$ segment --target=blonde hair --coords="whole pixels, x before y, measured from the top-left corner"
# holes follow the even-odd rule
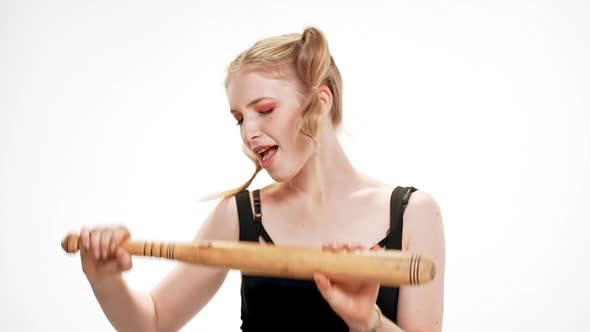
[[[228,66],[225,84],[226,89],[233,78],[239,73],[249,71],[261,72],[277,78],[285,78],[289,70],[293,70],[300,81],[305,99],[299,128],[302,133],[317,141],[319,123],[322,107],[319,97],[318,88],[323,85],[329,88],[333,96],[332,107],[329,115],[333,128],[339,128],[342,122],[342,81],[340,73],[329,51],[327,40],[322,32],[314,27],[307,27],[302,34],[289,34],[271,37],[256,42],[253,46],[241,53]],[[258,174],[262,169],[256,156],[245,146],[244,151],[250,160],[254,162],[256,168],[254,173],[248,181],[235,189],[208,196],[206,199],[211,199],[232,196],[248,188]]]

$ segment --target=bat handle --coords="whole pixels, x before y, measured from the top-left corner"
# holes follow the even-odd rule
[[[125,241],[122,245],[123,248],[132,255],[139,256],[146,256],[171,259],[175,259],[175,250],[176,246],[175,244],[171,244],[159,242],[135,241]],[[81,246],[79,234],[70,233],[62,240],[61,245],[64,251],[72,254],[78,252]]]

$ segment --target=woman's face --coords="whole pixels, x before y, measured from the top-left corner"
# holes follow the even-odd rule
[[[228,85],[227,92],[232,115],[234,116],[239,126],[242,139],[246,147],[257,157],[260,164],[276,182],[284,182],[294,177],[311,157],[313,150],[313,141],[299,131],[299,125],[301,114],[301,102],[303,98],[300,92],[297,80],[287,78],[281,79],[275,78],[253,71],[240,73],[233,77]]]

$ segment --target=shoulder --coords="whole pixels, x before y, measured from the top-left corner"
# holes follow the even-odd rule
[[[237,207],[236,198],[238,194],[236,194],[224,198],[219,201],[212,210],[209,217],[216,219],[224,219],[230,217],[237,217]]]
[[[442,215],[440,206],[433,196],[423,191],[419,190],[411,194],[404,215],[404,232],[410,245],[420,243],[424,241],[431,241],[440,242],[443,237]]]
[[[214,240],[237,241],[239,238],[239,224],[236,200],[236,195],[232,195],[219,200],[209,213],[196,236],[196,240]]]
[[[406,210],[405,215],[428,214],[429,215],[431,214],[440,215],[440,207],[438,203],[435,198],[426,192],[419,190],[417,190],[410,195],[408,203]]]

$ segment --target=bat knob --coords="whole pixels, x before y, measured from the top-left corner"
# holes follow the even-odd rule
[[[69,234],[63,239],[61,243],[61,248],[62,246],[63,250],[69,253],[76,253],[79,249],[79,235],[71,233],[72,234]]]

